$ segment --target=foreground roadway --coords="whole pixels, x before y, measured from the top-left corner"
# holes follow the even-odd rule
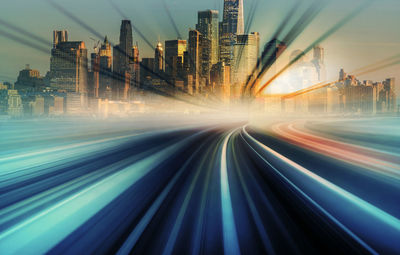
[[[347,137],[332,126],[317,125],[304,121],[278,122],[265,128],[242,123],[151,129],[144,127],[135,131],[121,128],[113,132],[87,130],[85,136],[75,136],[64,130],[65,135],[61,136],[46,129],[41,133],[18,135],[11,129],[3,133],[8,135],[0,152],[0,254],[267,254],[400,254],[400,159],[398,137],[392,137],[390,142],[380,142],[363,135]],[[24,145],[27,136],[30,140],[29,145]]]

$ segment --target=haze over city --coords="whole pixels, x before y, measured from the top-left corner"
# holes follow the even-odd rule
[[[400,14],[400,0],[53,0],[2,0],[0,15],[0,255],[39,254],[115,254],[119,255],[138,254],[163,255],[186,254],[238,255],[271,254],[400,254]]]
[[[397,25],[400,21],[398,14],[400,10],[400,3],[395,0],[372,1],[370,6],[321,44],[326,50],[325,58],[329,78],[336,78],[338,70],[342,67],[350,71],[367,64],[375,62],[400,52],[400,33],[397,33]],[[162,41],[178,37],[164,9],[164,1],[173,15],[180,33],[186,38],[188,29],[194,27],[197,19],[196,15],[198,10],[215,9],[222,13],[223,6],[222,1],[210,0],[198,1],[174,0],[176,1],[160,0],[138,1],[133,4],[126,0],[112,0],[155,46],[159,37]],[[88,49],[92,50],[92,35],[86,30],[58,11],[47,1],[11,0],[4,0],[2,5],[1,18],[26,29],[36,34],[51,43],[53,30],[62,29],[68,30],[71,39],[85,41]],[[63,1],[56,1],[69,10],[103,35],[107,35],[113,43],[118,41],[121,16],[112,6],[109,0],[87,0],[83,1],[71,0],[67,3]],[[32,68],[37,69],[44,75],[49,69],[50,49],[48,55],[31,49],[3,37],[0,32],[0,42],[2,46],[0,50],[0,68],[3,81],[15,81],[20,70],[24,68],[25,64],[30,64]],[[303,49],[326,29],[363,1],[359,0],[352,1],[339,0],[329,1],[329,5],[324,9],[299,38],[288,50]],[[275,28],[285,14],[290,6],[297,2],[293,0],[273,1],[259,1],[250,30],[260,32],[261,46],[270,39]],[[395,66],[364,75],[360,79],[382,80],[388,77],[395,77],[400,80],[399,68]],[[134,41],[139,43],[141,57],[151,57],[153,52],[134,29],[133,33]],[[246,19],[255,0],[245,0],[245,19]],[[309,4],[310,0],[300,1]]]

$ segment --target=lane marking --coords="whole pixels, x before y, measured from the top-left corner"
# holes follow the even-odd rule
[[[235,130],[227,135],[223,143],[221,158],[221,166],[220,170],[221,180],[221,201],[222,211],[223,231],[224,253],[231,255],[240,254],[239,244],[238,241],[236,228],[234,218],[229,185],[227,163],[227,148],[229,140],[232,135],[236,130]]]
[[[233,154],[234,160],[236,167],[236,171],[238,175],[239,179],[240,182],[252,215],[258,231],[263,243],[265,250],[269,252],[267,253],[272,255],[276,254],[273,245],[265,227],[264,227],[260,214],[252,197],[248,188],[248,186],[245,182],[245,179],[241,170],[238,162],[237,159],[238,158],[236,154],[235,149],[233,149]],[[253,178],[251,171],[247,173]],[[268,201],[268,203],[267,202],[269,208],[270,206]]]

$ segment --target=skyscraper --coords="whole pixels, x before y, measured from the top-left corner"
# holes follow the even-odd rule
[[[131,71],[132,53],[133,41],[131,21],[129,20],[122,20],[122,21],[120,29],[120,36],[119,45],[115,46],[114,49],[114,71],[121,74],[125,71]]]
[[[167,75],[172,79],[180,78],[183,79],[182,75],[184,60],[184,52],[185,52],[187,48],[187,44],[186,40],[168,40],[170,41],[165,41],[165,70]]]
[[[232,34],[236,35],[245,33],[244,32],[244,17],[243,0],[224,0],[224,9],[222,25],[222,33],[225,34]]]
[[[111,91],[112,85],[112,63],[113,59],[112,54],[111,45],[108,41],[108,40],[107,36],[106,36],[100,48],[99,54],[100,56],[100,64],[99,85],[99,97],[103,98],[107,98],[111,99],[112,95],[112,89]]]
[[[61,41],[59,36],[54,36],[54,41],[53,43],[54,47],[51,52],[50,71],[50,86],[58,90],[62,90],[68,92],[72,92],[84,94],[87,94],[87,79],[88,65],[87,50],[83,41],[63,41],[64,37]],[[53,35],[59,35],[61,31],[55,31]],[[61,33],[66,35],[66,31]]]
[[[137,43],[132,49],[132,57],[133,55],[132,62],[132,77],[133,85],[138,88],[140,87],[140,68],[139,51]]]
[[[158,43],[155,49],[154,66],[154,72],[161,74],[164,70],[164,52],[163,47],[161,43],[162,42],[158,42]]]
[[[219,19],[218,11],[214,10],[207,10],[198,12],[198,23],[195,28],[205,37],[210,41],[210,55],[211,53],[210,60],[211,61],[210,66],[211,66],[219,62],[219,24],[218,17]]]
[[[100,83],[100,56],[98,51],[97,51],[91,54],[91,71],[87,74],[89,74],[88,78],[89,90],[88,88],[89,96],[92,97],[97,98],[99,97]]]
[[[233,46],[236,39],[236,35],[243,34],[245,33],[244,28],[244,17],[243,0],[224,0],[224,4],[223,19],[220,25],[220,61],[225,63],[230,64],[233,56]]]
[[[117,100],[121,99],[126,100],[128,99],[126,95],[129,95],[130,85],[133,83],[131,79],[133,76],[133,50],[132,52],[133,45],[133,41],[131,21],[129,20],[122,20],[120,31],[120,36],[119,45],[114,47],[113,66],[114,70],[113,93],[113,98]]]
[[[249,75],[251,75],[257,63],[259,55],[259,43],[260,39],[259,37],[259,33],[255,32],[246,35],[242,34],[237,36],[237,41],[234,46],[234,56],[232,66],[233,64],[232,82],[238,84],[244,83],[247,79]]]
[[[188,58],[189,74],[192,75],[194,86],[197,90],[199,86],[200,66],[200,58],[201,54],[200,49],[200,32],[196,30],[190,30],[189,32],[188,47]]]
[[[112,54],[111,45],[108,40],[107,36],[106,35],[104,41],[102,44],[99,51],[101,66],[102,68],[111,69],[112,67]]]
[[[189,73],[193,79],[193,84],[197,92],[200,85],[203,86],[209,83],[211,66],[211,41],[205,36],[197,30],[189,30],[188,55],[187,59],[189,68]]]

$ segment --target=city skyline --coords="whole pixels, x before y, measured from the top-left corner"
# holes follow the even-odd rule
[[[270,254],[400,254],[400,29],[400,0],[65,0],[2,0],[0,21],[0,255],[31,254],[120,254],[194,254],[239,255]]]
[[[387,12],[393,12],[398,6],[395,1],[384,0],[377,6],[372,6],[342,28],[322,44],[326,50],[326,59],[328,70],[328,77],[334,77],[339,68],[350,70],[395,54],[398,48],[400,52],[400,36],[395,33],[389,33],[385,36],[369,36],[370,40],[364,40],[365,35],[356,30],[352,31],[354,35],[349,41],[348,35],[353,27],[360,27],[362,32],[368,28],[362,23],[375,7],[382,8]],[[0,50],[5,59],[12,57],[12,62],[8,61],[6,66],[4,61],[0,61],[0,75],[7,76],[0,79],[6,81],[11,80],[21,70],[25,64],[30,64],[32,68],[40,70],[42,76],[49,70],[48,61],[46,54],[29,49],[30,55],[19,56],[27,51],[27,47],[14,43],[8,39],[0,36],[0,42],[7,47],[18,48],[18,52]],[[209,1],[194,4],[190,8],[180,0],[169,4],[170,12],[177,13],[174,17],[179,32],[186,40],[188,28],[195,28],[198,11],[216,8],[219,12],[221,22],[223,0],[219,1]],[[154,31],[159,25],[151,26],[154,22],[158,22],[161,17],[156,17],[149,23],[145,20],[139,19],[140,15],[133,15],[132,24],[140,29],[155,47],[160,36],[162,42],[177,37],[171,27]],[[65,17],[47,3],[47,9],[41,10],[59,14],[59,25],[53,25],[51,31],[58,29],[67,29],[72,40],[85,41],[90,53],[93,43],[90,39],[93,35],[76,24],[71,20]],[[119,26],[114,26],[121,18],[115,10],[111,9],[107,20],[92,23],[93,17],[85,15],[80,18],[101,33],[108,36],[113,43],[118,42],[118,36],[116,36]],[[254,31],[260,32],[260,46],[264,45],[271,33],[273,23],[277,22],[277,17],[266,18],[256,12],[254,20],[249,32]],[[153,56],[154,52],[142,39],[134,28],[133,33],[133,42],[139,41],[140,58]],[[368,79],[381,79],[391,76],[399,78],[399,72],[392,67],[384,70],[366,75],[361,78]],[[161,2],[153,0],[146,4],[137,5],[145,12],[151,7],[154,11],[165,15],[165,10]],[[380,23],[385,24],[394,19],[393,15],[377,15],[377,24],[368,29],[374,32],[383,33],[376,28]],[[331,3],[315,20],[326,17],[332,18],[330,12],[340,5]],[[301,36],[288,51],[304,48]],[[282,12],[282,7],[290,6],[293,1],[287,1],[280,6],[275,4],[277,15]],[[245,21],[247,21],[248,13],[254,1],[245,1]],[[271,23],[271,28],[258,29],[263,19]],[[304,34],[308,35],[318,26],[317,22],[313,22]],[[38,37],[43,37],[43,29],[37,28]],[[7,14],[1,18],[10,22],[15,20],[11,17],[7,19]],[[124,1],[114,1],[115,4],[124,7]],[[194,23],[181,22],[182,18],[189,19]],[[370,52],[371,47],[377,50],[370,54],[363,54],[363,52]],[[111,6],[109,1],[97,4]],[[340,37],[345,38],[346,42],[340,41]],[[13,3],[6,6],[13,9]],[[274,3],[267,3],[273,7]],[[284,54],[282,58],[288,58]],[[387,5],[391,7],[388,11]],[[78,16],[81,11],[77,11]],[[347,4],[351,6],[355,4]],[[70,8],[75,12],[74,8]]]

